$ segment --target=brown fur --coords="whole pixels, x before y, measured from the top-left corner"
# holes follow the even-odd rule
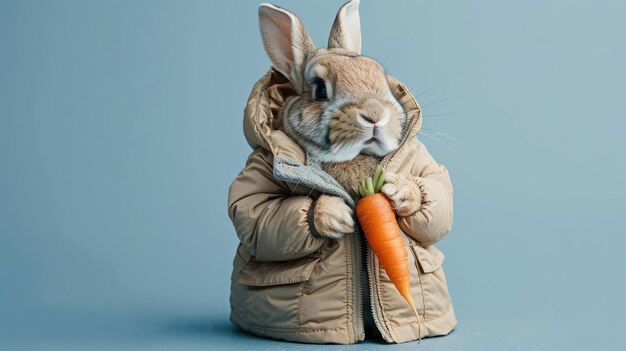
[[[316,200],[316,204],[314,207],[314,225],[316,230],[320,235],[335,239],[339,239],[344,236],[344,235],[353,231],[354,227],[353,211],[341,198],[334,196],[322,195]]]
[[[382,158],[377,156],[365,155],[359,155],[351,160],[339,163],[325,163],[322,165],[323,169],[339,182],[349,193],[352,197],[356,197],[356,191],[361,179],[368,177],[373,176],[376,167],[380,162]]]

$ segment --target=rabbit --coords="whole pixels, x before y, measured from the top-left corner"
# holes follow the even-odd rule
[[[453,190],[447,169],[436,161],[417,138],[422,122],[419,104],[403,84],[387,75],[382,65],[372,58],[361,55],[359,0],[351,0],[342,6],[336,16],[326,48],[316,48],[300,21],[293,13],[272,4],[260,4],[259,16],[262,41],[273,67],[255,83],[244,111],[244,135],[252,150],[243,169],[228,189],[228,212],[240,240],[234,260],[231,281],[231,322],[256,335],[306,343],[355,343],[370,337],[381,337],[388,342],[402,342],[449,333],[457,324],[441,264],[444,256],[434,245],[451,230],[453,209]],[[412,295],[419,301],[416,311],[424,319],[417,318],[380,266],[353,211],[360,201],[354,189],[361,179],[372,176],[378,164],[384,168],[386,176],[382,191],[390,200],[396,215],[396,221],[405,243]]]
[[[271,4],[262,4],[259,9],[260,29],[265,50],[274,68],[290,81],[297,94],[288,98],[281,112],[279,128],[297,143],[312,161],[337,180],[353,197],[357,197],[356,188],[361,180],[373,174],[376,167],[384,157],[398,148],[406,126],[407,115],[392,93],[383,66],[373,58],[361,55],[360,19],[358,9],[360,0],[352,0],[343,5],[335,18],[326,48],[317,48],[297,17],[289,11]],[[340,198],[322,194],[314,203],[313,214],[314,227],[319,235],[333,239],[340,239],[345,235],[354,231],[353,209]],[[402,217],[419,211],[422,195],[417,185],[409,180],[388,172],[382,191],[390,199],[396,213]]]

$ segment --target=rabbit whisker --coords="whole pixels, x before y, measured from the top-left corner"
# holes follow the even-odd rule
[[[429,133],[431,133],[447,138],[447,139],[457,143],[464,146],[468,146],[465,143],[453,137],[452,137],[447,134],[430,129],[426,128],[422,128],[422,131],[426,131]]]
[[[458,110],[448,113],[437,114],[429,115],[423,115],[422,117],[426,118],[435,117],[440,117],[452,115],[457,114],[465,111],[463,110]]]
[[[434,140],[439,143],[445,147],[455,155],[455,157],[459,158],[459,156],[457,152],[453,150],[453,148],[446,143],[432,135],[426,132],[419,133]]]
[[[379,61],[382,66],[386,67],[387,60],[393,57],[400,49],[404,47],[412,41],[416,39],[421,33],[417,33],[405,40],[401,43],[388,54],[381,60]]]
[[[439,104],[443,102],[460,99],[466,96],[455,96],[457,97],[453,97],[439,100],[431,102],[421,105],[421,107],[425,107]]]
[[[443,82],[423,92],[413,96],[417,97],[416,98],[420,96],[424,95],[436,89],[437,89],[446,84],[446,82]]]

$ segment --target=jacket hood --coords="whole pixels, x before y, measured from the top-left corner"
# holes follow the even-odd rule
[[[244,135],[249,145],[254,149],[261,147],[270,151],[276,156],[305,164],[306,158],[304,151],[298,144],[283,132],[278,129],[279,114],[288,97],[297,94],[287,78],[271,67],[267,74],[260,78],[255,84],[249,97],[244,113]],[[399,150],[409,140],[415,137],[419,131],[422,123],[421,110],[416,100],[402,83],[391,77],[387,76],[391,92],[407,113],[407,119],[405,131],[399,146]]]

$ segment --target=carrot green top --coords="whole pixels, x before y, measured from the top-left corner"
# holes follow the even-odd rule
[[[370,177],[363,179],[361,184],[357,189],[359,194],[363,197],[377,193],[379,193],[383,185],[385,177],[384,171],[381,165],[378,165],[375,172],[373,179]]]

